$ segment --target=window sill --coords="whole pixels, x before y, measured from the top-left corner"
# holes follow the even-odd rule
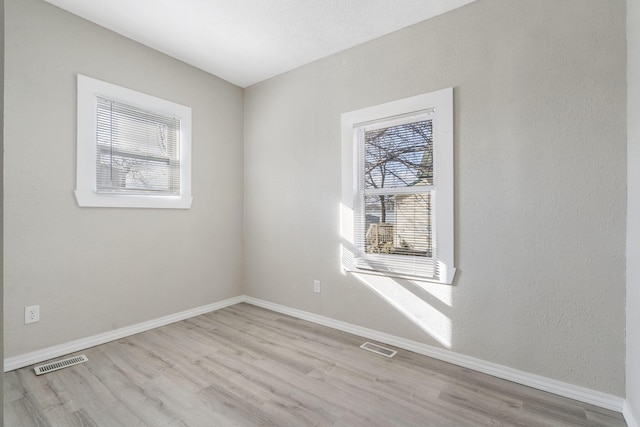
[[[145,208],[168,209],[190,209],[193,198],[190,196],[152,196],[128,195],[98,194],[94,192],[86,192],[75,190],[75,196],[79,207],[101,207],[124,208]]]
[[[350,273],[373,275],[392,278],[409,280],[413,281],[422,282],[452,285],[455,277],[456,270],[455,268],[451,269],[449,276],[444,280],[437,279],[420,276],[411,275],[391,272],[382,272],[373,270],[356,268],[351,268],[343,267],[343,271]]]

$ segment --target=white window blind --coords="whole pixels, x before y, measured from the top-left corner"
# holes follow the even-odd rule
[[[97,96],[96,181],[96,192],[102,193],[178,195],[180,191],[180,168],[179,149],[180,119],[162,115],[143,109]]]
[[[409,115],[366,124],[357,124],[354,128],[354,170],[356,174],[357,189],[354,202],[355,210],[355,243],[359,251],[355,259],[357,267],[387,273],[417,276],[437,277],[437,264],[433,262],[436,247],[433,240],[435,217],[432,209],[434,185],[433,138],[433,109]]]

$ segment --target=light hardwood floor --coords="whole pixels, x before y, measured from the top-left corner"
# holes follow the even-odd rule
[[[235,306],[85,350],[89,362],[36,377],[31,367],[6,373],[4,393],[5,426],[253,426],[257,425],[302,426],[626,426],[621,414],[553,395],[403,350],[391,359],[360,349],[365,339],[245,304]]]

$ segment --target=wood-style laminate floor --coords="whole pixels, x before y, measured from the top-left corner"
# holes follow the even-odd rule
[[[391,359],[360,349],[365,339],[245,304],[235,306],[85,350],[89,362],[36,377],[31,366],[5,374],[4,400],[5,426],[153,426],[395,426],[626,426],[621,414],[553,395],[403,350]]]

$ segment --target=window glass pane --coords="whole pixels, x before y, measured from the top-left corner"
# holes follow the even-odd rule
[[[431,192],[421,193],[389,195],[364,196],[365,229],[365,252],[388,254],[432,257],[432,209]]]
[[[431,119],[422,121],[366,131],[364,137],[365,165],[365,189],[396,188],[415,186],[433,185],[433,124]]]

